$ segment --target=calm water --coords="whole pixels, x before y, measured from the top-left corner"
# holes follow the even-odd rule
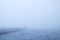
[[[38,30],[34,30],[28,29],[30,30],[26,29],[28,30],[14,32],[3,35],[0,35],[0,40],[60,40],[60,33],[58,32],[53,32],[55,31],[50,32],[52,31],[46,31]]]

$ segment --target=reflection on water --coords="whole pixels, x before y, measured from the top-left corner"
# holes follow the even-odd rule
[[[34,30],[28,30],[27,28],[27,30],[15,32],[9,33],[4,35],[0,35],[0,40],[60,40],[60,33],[58,32],[52,32],[46,31]]]

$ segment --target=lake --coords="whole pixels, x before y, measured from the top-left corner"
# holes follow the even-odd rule
[[[0,40],[60,40],[60,32],[58,31],[48,31],[35,29],[34,30],[32,29],[25,29],[27,30],[13,32],[2,35],[0,35]]]

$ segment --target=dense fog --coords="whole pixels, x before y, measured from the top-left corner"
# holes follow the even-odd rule
[[[60,0],[0,0],[0,40],[60,40]]]
[[[39,29],[37,28],[42,29],[60,29],[60,0],[0,0],[0,28],[5,28],[12,27],[10,28],[19,27],[23,27],[30,28],[33,29],[31,28]]]

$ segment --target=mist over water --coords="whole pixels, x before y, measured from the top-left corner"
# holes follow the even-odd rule
[[[4,35],[1,35],[0,38],[2,40],[6,40],[4,39],[9,40],[60,40],[59,37],[60,39],[60,31],[59,33],[60,29],[60,0],[0,0],[0,34],[2,32],[6,32],[7,31],[8,32],[9,30],[9,33]],[[18,30],[21,29],[19,32],[16,32],[10,33],[10,31],[14,30],[12,31],[16,31],[18,28]]]
[[[30,1],[26,0],[1,0],[0,3],[1,7],[0,5],[0,26],[3,27],[17,27],[18,26],[19,27],[24,26],[32,28],[59,28],[60,27],[60,23],[59,25],[60,21],[59,22],[60,19],[60,15],[59,17],[60,13],[60,10],[59,12],[60,8],[60,4],[59,6],[60,2],[59,3],[60,0],[28,0]]]

